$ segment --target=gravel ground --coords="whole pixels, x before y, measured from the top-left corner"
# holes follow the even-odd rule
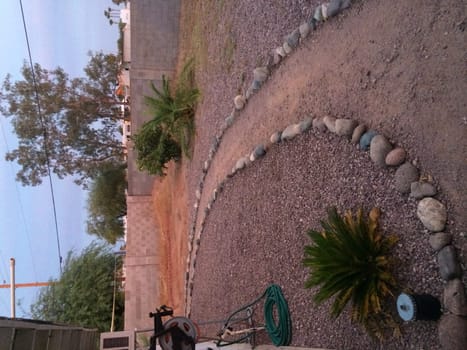
[[[462,66],[456,57],[462,38],[453,23],[458,23],[461,6],[452,1],[438,5],[430,4],[423,15],[416,16],[411,4],[401,0],[391,3],[376,1],[355,1],[352,9],[330,23],[283,64],[257,96],[252,99],[240,118],[227,134],[209,171],[201,203],[203,209],[219,176],[231,169],[225,158],[242,155],[254,140],[264,140],[264,136],[280,127],[301,119],[311,110],[319,115],[330,114],[355,118],[385,133],[392,142],[402,142],[413,160],[417,156],[422,172],[434,175],[437,185],[447,190],[452,200],[439,196],[450,212],[449,229],[456,243],[467,246],[458,233],[467,230],[465,212],[465,173],[460,165],[465,156],[466,142],[458,143],[465,129],[458,119],[465,110],[461,101],[465,83],[455,79]],[[308,133],[290,142],[274,146],[263,159],[229,180],[207,218],[197,261],[192,303],[192,319],[200,321],[218,319],[261,294],[269,283],[277,283],[283,288],[292,316],[294,346],[309,346],[339,349],[378,349],[357,326],[350,324],[346,314],[333,323],[328,316],[328,305],[316,306],[311,301],[312,291],[302,288],[308,272],[302,267],[303,246],[309,242],[305,232],[310,228],[318,228],[328,206],[335,205],[340,209],[377,206],[382,210],[382,224],[385,230],[401,237],[394,253],[398,259],[397,275],[401,288],[442,296],[442,283],[438,276],[435,258],[427,243],[427,233],[415,216],[416,203],[395,193],[392,181],[393,170],[382,170],[372,165],[367,153],[360,152],[347,142],[333,136]],[[245,91],[252,79],[252,70],[263,62],[265,54],[282,42],[283,38],[307,18],[318,1],[224,1],[185,1],[182,15],[181,42],[189,40],[186,57],[195,52],[202,52],[196,78],[203,95],[197,114],[197,134],[192,160],[188,165],[188,203],[192,206],[212,140],[231,111],[233,98],[239,91]],[[403,338],[380,346],[385,349],[438,349],[437,323],[417,322],[402,326]],[[416,64],[423,58],[412,43],[423,43],[424,50],[440,40],[448,40],[448,51],[430,51],[430,58],[448,52],[456,58],[442,65],[436,60],[427,59],[423,68]],[[359,30],[362,26],[361,17],[368,22],[368,33]],[[399,31],[391,31],[386,27],[396,24]],[[217,329],[212,326],[205,331],[212,335]],[[343,57],[347,66],[334,57]],[[441,18],[447,30],[436,21]],[[421,9],[425,2],[415,1]],[[324,77],[320,68],[330,72]],[[293,79],[300,88],[294,90]],[[351,47],[357,41],[361,47]],[[312,51],[318,46],[322,51]]]
[[[311,228],[320,229],[319,220],[326,217],[325,208],[336,204],[340,211],[350,208],[377,206],[383,211],[381,222],[385,232],[396,233],[401,239],[394,251],[398,261],[396,273],[402,287],[437,295],[441,295],[442,285],[438,278],[436,261],[426,242],[421,224],[415,216],[415,203],[404,198],[395,192],[390,173],[376,168],[368,158],[368,154],[358,151],[347,141],[328,135],[309,133],[292,141],[275,146],[264,158],[238,174],[228,181],[208,217],[202,238],[197,262],[192,304],[193,308],[192,317],[196,320],[210,320],[222,318],[240,306],[253,300],[264,291],[268,284],[275,283],[281,286],[288,301],[293,325],[293,345],[343,349],[362,349],[377,348],[357,326],[350,324],[347,313],[335,322],[330,321],[327,305],[316,306],[311,302],[312,291],[303,288],[308,272],[302,265],[304,245],[310,243],[305,231]],[[437,328],[435,322],[417,322],[402,326],[403,337],[400,342],[387,343],[381,348],[390,349],[409,348],[416,345],[417,349],[438,349]],[[211,334],[216,330],[212,328],[205,331]]]
[[[192,161],[189,167],[189,188],[197,189],[203,164],[206,158],[213,139],[221,128],[222,124],[233,108],[233,97],[239,92],[245,92],[253,78],[252,70],[264,60],[265,55],[283,41],[284,36],[292,31],[311,15],[313,7],[317,5],[319,1],[296,0],[276,1],[272,7],[269,0],[220,1],[216,0],[191,1],[184,1],[181,31],[182,43],[188,39],[192,47],[186,55],[182,54],[182,60],[198,50],[204,51],[197,60],[200,66],[196,73],[196,79],[202,93],[202,100],[197,113],[197,125],[203,125],[197,131],[196,143]],[[193,23],[193,11],[201,15],[198,24]],[[194,190],[189,195],[189,202],[194,203]],[[191,38],[195,30],[197,37]]]

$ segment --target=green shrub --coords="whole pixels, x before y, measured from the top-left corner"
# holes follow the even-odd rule
[[[174,92],[171,91],[168,80],[163,75],[162,86],[160,90],[151,83],[151,87],[154,93],[153,97],[145,96],[145,100],[153,119],[143,125],[141,129],[133,138],[137,155],[137,164],[140,170],[145,170],[152,174],[163,175],[166,168],[166,163],[172,160],[178,161],[182,154],[190,158],[190,143],[195,130],[194,117],[196,104],[200,94],[198,89],[194,88],[194,68],[193,60],[189,60],[185,65],[180,75]]]
[[[185,65],[179,77],[178,82],[173,93],[170,88],[169,82],[164,75],[162,79],[162,87],[160,90],[151,83],[151,87],[154,93],[154,97],[145,96],[145,102],[149,108],[149,112],[154,116],[153,121],[163,129],[181,147],[183,154],[189,157],[189,150],[191,138],[194,134],[194,119],[195,107],[200,94],[198,89],[193,86],[193,74],[194,60],[189,60]]]
[[[368,219],[364,217],[362,209],[358,210],[355,216],[349,211],[342,218],[337,212],[336,208],[331,208],[328,212],[328,220],[321,222],[323,228],[322,232],[310,230],[308,234],[313,243],[306,246],[304,250],[305,256],[303,262],[305,266],[310,268],[310,274],[305,284],[306,289],[319,285],[319,290],[314,297],[315,302],[320,303],[331,298],[335,297],[331,307],[331,316],[336,319],[342,312],[347,304],[351,303],[351,319],[363,325],[370,335],[382,339],[386,329],[392,328],[396,335],[398,330],[397,325],[386,309],[384,301],[389,296],[393,296],[392,292],[396,286],[396,282],[391,270],[394,262],[389,252],[397,240],[394,235],[384,236],[377,225],[380,214],[379,209],[373,208],[369,214]]]
[[[166,165],[170,160],[179,160],[181,156],[181,150],[179,145],[158,125],[152,121],[144,123],[138,134],[134,138],[134,146],[138,156],[136,161],[139,170],[147,172],[154,175],[165,176],[164,170],[167,168]]]

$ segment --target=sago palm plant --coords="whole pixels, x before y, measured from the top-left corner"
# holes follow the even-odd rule
[[[363,210],[359,209],[354,216],[349,210],[342,218],[335,208],[331,208],[328,212],[328,220],[320,222],[324,231],[309,230],[308,234],[312,241],[312,245],[307,245],[304,250],[305,256],[303,261],[305,266],[310,268],[310,274],[305,284],[306,289],[319,285],[319,290],[314,297],[315,302],[320,303],[331,298],[335,297],[331,307],[331,316],[337,318],[342,312],[347,304],[351,303],[351,316],[352,320],[362,324],[370,334],[381,339],[385,328],[390,327],[396,332],[397,325],[390,315],[384,308],[384,300],[389,296],[393,295],[392,291],[396,286],[396,282],[391,270],[393,263],[390,251],[397,239],[394,235],[384,236],[377,225],[380,214],[379,208],[372,208],[367,219],[363,214]]]
[[[193,74],[194,60],[189,60],[185,65],[179,77],[178,82],[172,92],[168,81],[164,75],[162,78],[162,86],[160,90],[151,82],[151,88],[155,96],[145,96],[145,102],[149,109],[149,111],[153,116],[153,122],[161,127],[174,140],[179,144],[184,154],[189,157],[189,149],[191,138],[194,133],[194,117],[195,107],[200,94],[199,90],[193,86]]]

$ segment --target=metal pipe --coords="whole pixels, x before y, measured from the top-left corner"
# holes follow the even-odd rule
[[[10,281],[11,301],[10,299],[11,307],[11,318],[15,318],[16,317],[15,310],[15,287],[16,289],[15,282],[15,260],[14,258],[10,258]]]

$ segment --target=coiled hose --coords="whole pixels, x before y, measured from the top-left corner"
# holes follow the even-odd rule
[[[290,315],[287,303],[280,287],[275,284],[270,284],[263,294],[251,303],[242,307],[231,314],[225,323],[224,328],[228,328],[231,320],[239,313],[256,304],[264,298],[266,298],[264,305],[264,310],[265,328],[271,340],[275,346],[287,346],[290,344],[292,336],[292,332]],[[250,334],[234,342],[224,343],[219,342],[217,346],[223,346],[242,341],[248,338]],[[274,309],[277,309],[277,323],[275,319]]]
[[[281,289],[278,285],[272,284],[266,290],[263,296],[266,297],[264,308],[265,327],[271,340],[275,346],[286,346],[290,344],[292,335],[290,314],[287,303]],[[274,306],[276,307],[278,320],[275,323],[274,312]]]

